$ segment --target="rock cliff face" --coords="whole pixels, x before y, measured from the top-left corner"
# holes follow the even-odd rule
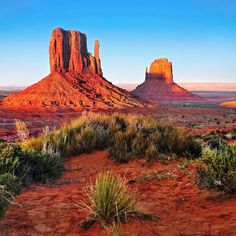
[[[50,60],[50,67],[51,73],[56,72],[74,72],[79,74],[89,72],[102,75],[100,63],[99,52],[99,42],[97,39],[95,42],[95,56],[93,57],[91,53],[88,53],[87,46],[87,40],[86,35],[77,31],[66,31],[60,28],[56,28],[58,29],[53,30],[51,37],[49,50]]]
[[[145,82],[136,87],[132,92],[135,96],[140,98],[144,100],[161,101],[190,101],[201,100],[201,98],[197,96],[192,94],[185,89],[174,83],[173,78],[172,63],[164,58],[160,58],[162,59],[157,59],[152,62],[150,66],[150,69],[146,68],[145,77]]]
[[[151,63],[149,73],[147,69],[146,72],[146,78],[144,79],[156,79],[165,81],[168,84],[172,84],[173,82],[172,65],[173,64],[166,59],[164,58],[160,58],[162,59],[157,59],[153,62]]]
[[[99,54],[99,41],[95,40],[94,52],[94,56],[88,52],[86,35],[77,31],[68,31],[58,28],[52,31],[49,48],[50,66],[50,74],[37,83],[27,88],[21,92],[11,95],[4,99],[2,103],[5,106],[13,108],[26,109],[44,108],[50,110],[54,110],[58,108],[78,110],[89,109],[98,109],[121,108],[136,106],[143,106],[143,103],[133,97],[132,94],[115,86],[106,80],[103,76]]]

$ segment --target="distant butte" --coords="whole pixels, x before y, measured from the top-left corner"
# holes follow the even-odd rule
[[[57,28],[52,31],[49,48],[50,68],[50,74],[37,83],[18,93],[12,94],[5,98],[2,102],[3,106],[19,109],[32,109],[43,108],[51,110],[54,110],[58,108],[67,108],[75,110],[92,109],[106,109],[115,108],[138,107],[143,106],[143,103],[134,98],[132,94],[112,84],[105,79],[103,75],[99,53],[99,41],[95,40],[94,53],[94,57],[87,49],[87,39],[85,34],[72,30],[67,31],[60,28]]]
[[[168,61],[169,60],[165,58],[161,58],[153,61],[150,66],[150,69],[146,68],[145,77],[145,81],[139,85],[132,91],[133,95],[141,99],[148,101],[148,100],[155,101],[192,101],[201,100],[200,97],[191,93],[177,84],[173,80],[173,76],[172,63]]]

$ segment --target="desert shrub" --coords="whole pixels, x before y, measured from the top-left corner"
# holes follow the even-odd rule
[[[135,139],[136,133],[135,134],[134,130],[130,129],[130,130],[123,132],[120,131],[116,133],[112,140],[112,143],[109,148],[109,152],[112,158],[120,162],[126,162],[130,160],[135,152],[137,151],[133,149],[132,148],[133,139]],[[142,147],[138,147],[139,149]]]
[[[23,122],[23,121],[16,119],[15,121],[15,125],[17,133],[18,137],[19,135],[20,140],[24,140],[28,138],[29,136],[29,131],[27,127],[26,123]]]
[[[63,166],[62,160],[59,154],[53,153],[43,152],[39,152],[34,150],[30,150],[24,151],[21,149],[19,145],[14,145],[2,144],[0,148],[0,174],[9,173],[17,177],[25,183],[27,182],[38,181],[46,182],[47,180],[55,178],[59,176],[62,170]]]
[[[204,134],[200,137],[205,141],[209,141],[212,137],[212,135],[210,134]]]
[[[235,140],[236,140],[236,133],[232,134],[232,139]]]
[[[208,141],[207,145],[208,143],[208,146],[212,149],[219,149],[221,145],[222,147],[222,145],[226,143],[219,137],[213,137]]]
[[[109,130],[109,126],[108,122],[110,117],[106,115],[102,116],[102,115],[91,114],[87,116],[83,115],[78,119],[68,124],[57,130],[52,131],[45,135],[42,135],[38,137],[27,140],[21,144],[22,148],[25,150],[32,148],[39,151],[46,147],[51,147],[55,152],[59,152],[63,156],[73,155],[100,149],[106,148],[110,139],[111,132]],[[117,128],[115,123],[110,122],[113,126],[114,129]]]
[[[195,157],[199,156],[201,151],[201,145],[190,135],[186,133],[183,129],[170,125],[159,125],[157,119],[151,117],[147,117],[136,115],[127,115],[115,113],[111,115],[90,113],[83,115],[76,120],[60,128],[60,129],[45,133],[36,138],[34,138],[24,141],[20,146],[25,150],[32,148],[39,151],[46,149],[54,150],[54,152],[58,152],[63,156],[75,155],[78,154],[106,148],[108,147],[111,157],[121,162],[125,162],[129,160],[133,157],[139,157],[144,156],[156,158],[159,154],[184,156]]]
[[[104,226],[107,224],[112,223],[127,222],[128,217],[135,216],[146,218],[150,215],[141,213],[140,209],[136,201],[133,193],[129,189],[127,185],[123,179],[118,175],[114,174],[110,172],[103,172],[98,175],[96,179],[95,184],[91,184],[88,189],[87,193],[87,197],[86,201],[81,202],[80,205],[81,207],[89,212],[90,218],[82,222],[82,228],[89,228],[93,223],[98,222]]]
[[[15,194],[19,193],[21,188],[21,184],[19,180],[14,176],[10,174],[7,173],[5,174],[0,175],[0,219],[3,217],[6,210],[8,206],[11,202],[14,197]]]
[[[3,217],[5,212],[7,208],[14,196],[6,189],[4,185],[0,185],[0,220]]]
[[[221,144],[218,149],[210,149],[209,147],[205,147],[202,152],[201,160],[202,164],[201,163],[197,168],[199,186],[205,188],[210,188],[220,190],[227,192],[232,193],[236,191],[236,146],[234,145]]]
[[[21,181],[15,176],[9,173],[4,173],[6,174],[1,174],[0,177],[0,185],[4,185],[6,189],[14,195],[18,194],[21,190],[22,186]]]
[[[146,156],[150,158],[158,159],[161,155],[159,154],[171,155],[184,156],[193,158],[200,156],[202,147],[200,142],[196,141],[192,136],[186,134],[184,130],[170,125],[166,126],[162,126],[152,123],[153,125],[144,127],[142,123],[138,124],[137,122],[136,126],[127,127],[126,131],[115,134],[112,140],[111,144],[109,148],[109,152],[112,158],[120,162],[126,162],[130,160],[135,157]]]
[[[61,157],[57,153],[47,152],[46,151],[40,152],[33,150],[22,151],[19,145],[12,145],[4,143],[0,143],[0,217],[2,217],[7,207],[13,198],[15,194],[19,193],[22,186],[23,185],[29,184],[35,181],[39,181],[44,183],[53,180],[58,177],[61,173],[63,169],[63,165]]]

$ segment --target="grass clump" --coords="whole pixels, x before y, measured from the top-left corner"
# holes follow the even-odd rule
[[[136,126],[127,127],[126,131],[115,134],[112,140],[112,142],[109,148],[109,152],[112,158],[120,162],[126,162],[132,159],[131,157],[135,158],[136,157],[145,156],[152,159],[162,159],[163,155],[182,156],[190,157],[194,158],[199,156],[201,152],[201,144],[197,141],[190,135],[187,134],[183,129],[170,125],[161,126],[153,119],[151,123],[147,124],[140,123],[136,123]]]
[[[218,149],[212,149],[209,147],[204,147],[200,161],[201,160],[202,164],[197,167],[198,180],[200,187],[205,188],[214,189],[222,191],[229,193],[236,193],[236,145],[221,144]]]
[[[192,157],[196,157],[200,155],[201,151],[201,145],[191,135],[187,134],[185,130],[172,125],[160,125],[157,119],[151,117],[147,117],[139,115],[111,114],[113,115],[88,113],[89,114],[83,114],[81,117],[57,130],[45,133],[38,137],[26,140],[20,145],[24,149],[32,148],[39,151],[46,147],[58,152],[63,156],[75,155],[101,149],[108,148],[111,157],[120,162],[126,162],[134,158],[145,156],[149,158],[158,159],[164,155],[172,155]]]
[[[89,218],[82,222],[82,228],[86,229],[96,222],[99,222],[103,226],[110,224],[114,224],[127,222],[129,217],[138,217],[142,216],[144,218],[148,216],[148,214],[142,214],[138,205],[135,199],[135,195],[130,191],[127,185],[123,179],[119,176],[112,173],[108,171],[99,174],[96,179],[95,184],[91,184],[88,189],[87,193],[87,197],[88,201],[82,202],[80,204],[83,209],[87,210],[90,214]]]
[[[22,148],[26,150],[32,148],[39,151],[46,147],[52,149],[56,152],[58,152],[63,156],[67,156],[80,154],[89,152],[107,147],[110,139],[110,134],[108,125],[113,122],[108,120],[111,118],[107,115],[102,115],[90,113],[86,115],[83,115],[79,118],[69,124],[65,125],[59,129],[49,132],[38,137],[29,139],[25,141],[21,144]]]
[[[18,137],[21,139],[19,140],[26,140],[29,136],[29,131],[27,127],[26,123],[23,122],[23,121],[16,119],[15,121],[15,125]]]

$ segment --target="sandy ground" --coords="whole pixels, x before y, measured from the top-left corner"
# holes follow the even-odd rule
[[[127,164],[119,164],[112,161],[108,157],[107,151],[100,151],[89,154],[85,154],[71,158],[66,161],[66,168],[62,177],[54,185],[34,185],[23,190],[22,193],[16,196],[15,203],[22,205],[13,205],[9,208],[4,218],[0,222],[0,235],[85,235],[89,236],[96,235],[107,235],[106,231],[102,229],[99,225],[95,225],[87,231],[81,231],[80,222],[89,214],[76,206],[76,203],[80,200],[85,197],[84,189],[96,176],[100,172],[104,170],[111,170],[125,177],[131,189],[137,192],[137,198],[145,211],[159,217],[159,221],[144,221],[136,219],[130,219],[128,224],[124,224],[121,226],[125,235],[139,235],[143,236],[160,235],[236,235],[236,198],[224,198],[221,194],[204,191],[199,189],[196,184],[196,179],[194,167],[181,168],[176,161],[172,161],[167,164],[163,164],[156,162],[151,165],[144,160],[139,160],[133,161]],[[156,176],[152,178],[148,178],[148,176]]]

